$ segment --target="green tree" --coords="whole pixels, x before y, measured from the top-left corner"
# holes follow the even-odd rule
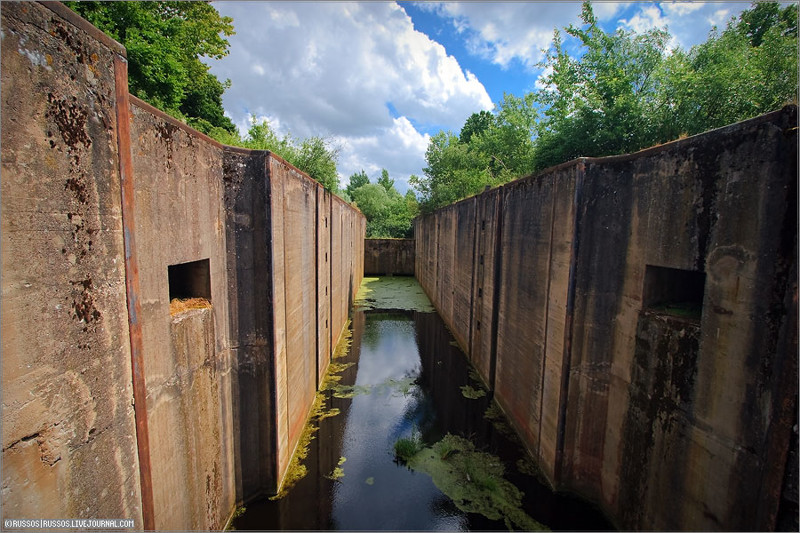
[[[669,37],[668,31],[655,29],[639,34],[619,29],[614,33],[607,33],[599,27],[590,3],[585,1],[581,15],[582,27],[571,25],[564,31],[580,43],[582,53],[577,57],[570,56],[561,39],[560,31],[555,30],[553,42],[542,65],[551,72],[543,78],[544,90],[538,92],[536,98],[545,109],[544,116],[538,123],[534,167],[539,170],[579,156],[596,156],[632,152],[655,141],[652,117],[656,105],[656,76],[661,66]]]
[[[112,2],[66,2],[70,8],[126,47],[129,66],[129,87],[132,94],[205,132],[218,128],[234,133],[236,128],[230,119],[223,114],[221,96],[229,84],[228,80],[222,82],[209,72],[209,67],[200,60],[204,57],[218,59],[228,54],[229,41],[225,38],[234,34],[231,18],[221,16],[209,2],[138,2],[116,1]]]
[[[353,197],[353,192],[364,185],[370,183],[369,179],[367,175],[363,169],[357,173],[353,173],[349,178],[349,182],[346,187],[346,191],[352,200]]]
[[[409,183],[420,195],[420,208],[426,212],[474,194],[482,190],[484,186],[492,181],[486,160],[481,154],[470,150],[468,144],[461,143],[455,133],[440,131],[431,138],[425,156],[427,165],[423,170],[424,177],[410,176]]]
[[[289,134],[279,137],[272,129],[266,119],[260,122],[252,115],[251,124],[245,139],[230,138],[231,144],[259,150],[269,150],[304,172],[323,185],[324,188],[334,193],[339,194],[338,174],[336,165],[338,157],[338,149],[330,147],[329,142],[321,137],[310,137],[299,142]]]
[[[664,111],[657,119],[673,137],[678,133],[694,134],[756,116],[777,109],[790,102],[796,102],[798,87],[798,65],[797,4],[789,5],[783,8],[773,2],[758,2],[740,14],[739,18],[730,21],[724,31],[713,30],[707,41],[695,46],[687,53],[678,53],[669,59],[663,91]]]
[[[382,169],[380,178],[378,178],[377,183],[385,188],[388,192],[394,188],[394,180],[390,178],[387,169]]]
[[[484,110],[477,113],[473,113],[467,120],[461,130],[459,136],[459,141],[462,143],[469,143],[473,136],[485,132],[493,124],[494,116],[489,112]]]

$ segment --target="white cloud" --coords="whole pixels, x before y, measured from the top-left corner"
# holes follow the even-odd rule
[[[553,30],[578,19],[581,8],[580,2],[445,2],[438,4],[418,4],[443,16],[449,18],[456,28],[466,36],[466,43],[472,53],[484,57],[505,68],[510,67],[515,60],[532,70],[542,58],[542,50],[550,45],[553,35]]]
[[[595,16],[601,21],[611,20],[621,11],[631,4],[631,2],[594,2],[592,6]]]
[[[223,15],[233,17],[236,34],[230,38],[230,56],[211,63],[211,71],[221,79],[231,79],[232,85],[223,96],[224,107],[236,125],[246,125],[250,114],[269,118],[271,124],[297,137],[317,135],[333,138],[341,147],[340,172],[346,176],[365,167],[387,168],[393,177],[421,172],[428,136],[419,133],[413,124],[423,131],[427,128],[458,129],[474,111],[492,108],[492,102],[481,82],[472,74],[463,70],[454,57],[448,56],[443,46],[413,28],[411,20],[398,4],[379,2],[215,2],[214,7]],[[393,118],[386,103],[393,105],[399,118]],[[410,168],[409,161],[415,161],[416,168]]]
[[[421,169],[426,165],[424,155],[430,139],[428,134],[420,134],[406,117],[399,117],[392,120],[392,125],[372,135],[356,137],[338,137],[333,140],[341,148],[339,163],[340,183],[343,187],[347,185],[349,176],[363,169],[374,183],[382,168],[386,168],[395,182],[395,187],[403,194],[408,188],[408,179],[411,174],[421,174]]]
[[[657,3],[642,3],[629,19],[619,19],[619,25],[624,28],[640,32],[655,28],[668,29],[672,37],[668,47],[675,48],[679,46],[686,50],[695,45],[703,42],[707,39],[712,26],[724,27],[728,20],[750,6],[744,2],[702,2],[674,1]]]

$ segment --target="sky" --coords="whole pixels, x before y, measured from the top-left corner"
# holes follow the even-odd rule
[[[543,69],[538,65],[553,37],[553,30],[580,23],[581,2],[442,2],[236,2],[212,2],[220,14],[232,17],[236,34],[230,37],[229,55],[219,60],[209,60],[212,74],[232,82],[222,98],[225,111],[244,134],[247,130],[251,115],[268,120],[274,131],[301,139],[312,136],[325,137],[338,151],[339,186],[346,187],[350,175],[363,169],[374,183],[385,167],[400,193],[406,193],[410,174],[422,175],[429,138],[442,129],[458,133],[471,113],[493,109],[506,92],[519,96],[536,89]],[[668,29],[673,37],[669,46],[687,49],[706,40],[713,25],[723,29],[729,19],[750,6],[750,2],[594,2],[593,9],[604,30],[624,29],[642,32],[655,27]]]

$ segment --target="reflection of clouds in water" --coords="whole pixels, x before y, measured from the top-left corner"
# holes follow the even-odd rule
[[[419,352],[414,335],[414,322],[409,318],[402,318],[398,320],[390,320],[368,321],[365,327],[364,339],[370,339],[370,343],[362,342],[356,385],[378,385],[391,378],[398,379],[408,375],[418,375],[420,367]]]
[[[393,445],[399,436],[409,431],[412,423],[409,414],[425,411],[426,400],[417,387],[411,387],[409,395],[398,392],[399,386],[390,380],[398,381],[419,375],[421,367],[413,319],[402,317],[385,319],[367,315],[364,338],[353,340],[361,343],[356,385],[370,387],[370,393],[355,396],[348,412],[342,454],[347,460],[343,467],[345,475],[335,489],[333,517],[337,527],[347,530],[403,530],[424,529],[458,530],[463,528],[461,518],[444,513],[429,503],[441,494],[429,476],[411,474],[405,467],[394,463]],[[398,495],[398,485],[405,489]]]

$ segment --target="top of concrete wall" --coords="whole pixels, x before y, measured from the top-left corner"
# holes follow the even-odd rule
[[[109,48],[115,53],[127,58],[127,53],[125,47],[121,44],[107,35],[60,2],[52,1],[41,1],[39,3],[79,29],[86,32],[93,38]]]
[[[752,118],[684,138],[649,147],[633,153],[599,157],[579,157],[532,174],[525,175],[506,183],[442,207],[435,211],[445,210],[484,194],[493,193],[504,188],[517,186],[525,182],[535,180],[542,176],[574,167],[581,167],[587,164],[603,164],[624,162],[647,156],[651,156],[669,150],[682,149],[685,145],[697,143],[698,138],[710,135],[728,135],[733,130],[755,126],[762,123],[776,122],[784,115],[787,128],[792,124],[796,127],[798,124],[797,105],[791,104],[777,110]]]

